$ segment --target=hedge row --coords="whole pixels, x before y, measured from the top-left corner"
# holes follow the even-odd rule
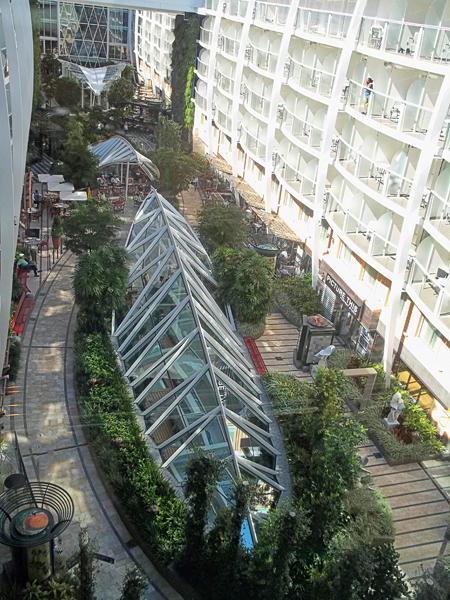
[[[185,509],[168,482],[164,479],[149,452],[137,421],[133,404],[121,372],[109,337],[105,334],[88,334],[77,332],[75,339],[75,379],[80,415],[98,461],[129,517],[138,528],[144,540],[160,560],[166,564],[179,554],[183,541]]]

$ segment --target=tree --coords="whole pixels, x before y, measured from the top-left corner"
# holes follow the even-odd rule
[[[134,78],[135,68],[132,64],[127,64],[123,70],[121,74],[121,77],[130,81],[133,82]]]
[[[103,246],[114,242],[121,223],[120,219],[115,216],[111,213],[111,208],[107,205],[99,205],[92,199],[82,203],[77,208],[72,209],[71,213],[64,221],[63,227],[66,240],[66,246],[72,252],[78,255],[96,250]]]
[[[59,77],[56,83],[54,96],[59,105],[70,108],[75,108],[81,101],[81,88],[77,81],[68,77]]]
[[[170,148],[162,147],[149,155],[154,164],[158,167],[160,174],[158,186],[162,194],[166,194],[169,196],[176,196],[180,191],[188,189],[190,183],[198,174],[198,159],[192,155],[179,152]]]
[[[122,586],[122,591],[121,595],[120,600],[141,600],[143,597],[143,595],[148,586],[148,582],[141,574],[138,569],[134,568],[135,569],[127,570]]]
[[[113,82],[108,92],[107,98],[110,105],[114,107],[120,107],[122,108],[131,103],[134,95],[135,87],[131,80],[125,77],[122,77]]]
[[[182,127],[176,122],[172,120],[168,117],[160,114],[158,121],[157,134],[157,148],[169,148],[177,152],[181,152]]]
[[[251,600],[283,600],[292,586],[290,569],[295,560],[304,560],[302,546],[310,532],[308,516],[301,507],[295,507],[284,506],[271,513],[267,521],[261,525],[257,543],[253,552],[249,572],[249,590]]]
[[[185,547],[180,560],[180,566],[183,573],[194,583],[201,578],[201,572],[205,554],[205,540],[204,536],[211,504],[212,497],[216,489],[217,483],[223,470],[222,462],[201,451],[197,451],[193,455],[186,468],[185,496],[188,508],[185,525]]]
[[[211,254],[220,247],[242,247],[248,234],[248,223],[243,211],[234,205],[226,207],[222,204],[206,204],[201,210],[198,215],[198,233],[204,245]]]
[[[88,147],[83,135],[83,126],[81,122],[75,121],[71,125],[62,157],[63,162],[62,173],[66,181],[72,182],[76,189],[91,187],[94,185],[99,174],[97,157],[89,151]]]
[[[94,555],[94,544],[89,538],[86,528],[81,528],[78,536],[79,548],[78,557],[79,561],[76,571],[77,580],[78,578],[76,594],[77,600],[95,600],[95,590],[96,584],[95,580]]]
[[[85,325],[96,331],[102,331],[104,327],[104,321],[112,316],[113,311],[122,308],[125,302],[125,298],[128,281],[127,254],[124,248],[117,246],[103,246],[97,250],[79,256],[75,269],[73,280],[75,299],[84,317]]]
[[[273,267],[268,259],[263,257],[253,250],[249,249],[240,250],[224,248],[219,248],[212,256],[214,268],[214,273],[219,285],[219,296],[223,302],[231,304],[237,320],[243,323],[258,323],[266,316],[271,308],[273,300]]]
[[[327,598],[327,600],[377,600],[397,600],[408,593],[408,587],[397,563],[399,556],[392,544],[384,544],[376,547],[368,546],[362,546],[351,552],[346,552],[339,556],[335,557],[328,563],[316,585],[314,598]]]

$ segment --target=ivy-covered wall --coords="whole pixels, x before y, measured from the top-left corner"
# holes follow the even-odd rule
[[[197,50],[197,41],[199,33],[199,17],[195,14],[188,14],[184,15],[178,15],[176,19],[174,33],[175,37],[172,50],[172,113],[173,119],[185,128],[191,131],[193,124],[193,117],[194,105],[190,100],[191,96],[193,81],[195,61]]]

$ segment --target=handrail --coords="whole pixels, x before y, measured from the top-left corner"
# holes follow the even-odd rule
[[[444,27],[437,25],[431,25],[423,23],[417,23],[378,17],[373,17],[363,16],[361,21],[370,20],[381,23],[391,23],[403,25],[429,29],[435,29],[439,31],[441,30],[450,32],[450,27]]]
[[[283,156],[283,155],[279,154],[280,158],[280,162],[282,162],[286,165],[293,171],[294,171],[299,178],[302,178],[298,180],[300,180],[304,178],[315,186],[316,184],[316,180],[311,178],[304,173],[300,173],[298,169],[298,168],[292,166]]]
[[[296,120],[310,127],[319,131],[323,134],[325,130],[313,124],[308,121],[302,119],[295,115],[295,113],[291,111],[291,110],[287,108],[286,104],[284,104],[283,107],[286,111],[288,113]]]
[[[249,132],[243,124],[240,125],[242,129],[245,133],[248,136],[254,141],[256,149],[258,150],[261,148],[265,149],[264,150],[264,154],[265,156],[266,147],[266,143],[261,141],[257,138],[251,133]]]
[[[339,135],[337,135],[339,140],[339,144],[342,143],[350,150],[356,154],[376,167],[378,163],[373,159],[368,157],[359,151],[354,148]],[[412,185],[413,180],[406,177],[392,170],[388,167],[382,167],[388,173],[403,180]]]
[[[314,9],[307,7],[298,7],[298,11],[305,11],[314,13],[318,13],[329,14],[333,16],[337,16],[352,17],[352,13],[348,13],[333,11],[328,10],[324,9]]]
[[[372,234],[381,240],[386,244],[388,244],[397,250],[398,246],[372,229],[356,216],[347,208],[343,206],[330,189],[328,191],[330,195],[336,203],[341,208],[344,215],[348,215],[358,223],[358,226],[361,225],[369,232],[374,233]],[[336,212],[336,211],[327,210],[327,213]]]
[[[411,106],[430,113],[431,115],[434,109],[432,108],[425,107],[421,105],[408,101],[402,98],[392,96],[385,93],[379,91],[375,88],[370,88],[352,79],[348,79],[349,83],[378,95],[391,100],[395,103],[402,103],[408,106]]]
[[[320,67],[314,66],[306,65],[297,60],[293,58],[291,54],[289,54],[289,59],[296,64],[307,69],[319,72],[332,77],[335,78],[336,74],[325,70]]]

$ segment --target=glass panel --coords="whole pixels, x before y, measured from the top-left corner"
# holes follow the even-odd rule
[[[172,244],[169,236],[166,232],[150,251],[148,253],[139,265],[137,270],[142,270],[156,259],[168,249]]]
[[[140,403],[140,407],[142,411],[153,405],[161,396],[155,400],[154,392],[161,390],[167,392],[174,389],[195,373],[202,369],[206,361],[199,335],[196,335],[188,346],[174,362],[152,386],[151,390]],[[157,365],[134,389],[134,394],[137,398],[148,385],[152,382],[163,365]]]
[[[143,356],[139,363],[128,377],[130,382],[132,382],[145,372],[153,363],[175,346],[192,331],[195,329],[196,325],[191,307],[188,303],[171,325],[162,335],[158,341],[153,345],[149,339],[149,345]],[[134,363],[129,361],[132,359],[136,360],[137,356],[134,353],[126,362],[130,366]],[[142,347],[136,353],[143,352]]]
[[[221,459],[225,458],[230,455],[229,447],[224,432],[222,423],[216,418],[211,421],[179,456],[170,464],[168,468],[178,481],[183,481],[186,464],[195,448],[201,447],[205,450],[211,452],[216,458]],[[181,444],[177,442],[161,451],[162,458],[165,460],[171,456]]]
[[[235,425],[228,421],[228,428],[236,456],[241,456],[248,460],[269,468],[274,469],[276,461],[275,456],[271,454],[255,439],[240,429]]]
[[[210,358],[212,364],[217,368],[250,393],[254,394],[254,390],[240,377],[236,371],[221,358],[212,345],[206,342],[208,351]]]
[[[280,492],[254,475],[246,471],[242,467],[242,475],[244,479],[257,483],[258,493],[251,508],[254,510],[265,513],[274,508],[279,500]]]
[[[156,307],[151,314],[149,313],[146,319],[122,352],[123,356],[133,347],[162,320],[177,306],[178,306],[187,295],[183,280],[180,274],[176,279],[165,296]],[[128,331],[118,338],[121,345],[129,334],[129,331]]]
[[[222,382],[218,380],[219,391],[223,404],[231,411],[255,425],[266,431],[270,430],[268,424],[262,420],[246,406],[240,398]]]
[[[188,426],[195,422],[204,415],[216,408],[217,406],[209,374],[206,374],[195,387],[191,389],[159,427],[151,434],[156,444],[160,444]],[[159,406],[144,419],[148,428],[157,420],[174,400],[173,396],[166,402]],[[172,431],[171,435],[167,435],[168,431]],[[181,388],[179,394],[183,391]]]
[[[242,357],[238,352],[234,350],[234,346],[231,346],[230,341],[230,337],[227,335],[222,333],[223,330],[218,328],[214,329],[210,325],[200,314],[199,316],[201,325],[203,330],[204,330],[215,340],[220,344],[220,346],[226,347],[227,351],[232,354],[240,361]]]

